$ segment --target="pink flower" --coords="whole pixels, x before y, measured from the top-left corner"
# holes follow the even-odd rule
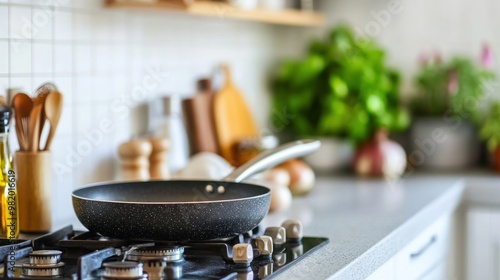
[[[431,62],[431,58],[428,54],[424,53],[422,53],[419,55],[418,62],[420,66],[420,67],[424,67]]]
[[[436,50],[434,53],[434,61],[437,65],[438,64],[442,63],[443,59],[442,60],[442,56],[440,52]]]
[[[439,51],[435,51],[430,53],[425,53],[425,52],[420,54],[419,57],[418,61],[420,66],[423,67],[427,66],[428,65],[440,64],[443,61],[441,53]]]
[[[484,44],[483,47],[481,57],[481,62],[484,68],[490,70],[494,68],[494,58],[490,47],[488,44]]]
[[[458,73],[455,71],[453,71],[449,76],[448,84],[447,89],[449,94],[451,95],[455,95],[458,91],[459,86],[458,79]]]

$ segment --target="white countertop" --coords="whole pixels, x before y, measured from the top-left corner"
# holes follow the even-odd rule
[[[413,175],[396,183],[383,180],[367,180],[350,177],[341,178],[335,177],[322,177],[318,179],[315,189],[306,196],[294,199],[291,209],[281,213],[270,214],[263,222],[268,225],[276,225],[288,218],[300,219],[303,223],[305,236],[329,237],[329,243],[277,276],[277,279],[364,279],[387,261],[434,221],[443,215],[452,213],[461,202],[466,200],[471,203],[500,205],[500,177],[490,173],[467,175]]]

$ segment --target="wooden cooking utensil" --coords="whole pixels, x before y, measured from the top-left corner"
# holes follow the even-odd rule
[[[38,102],[42,104],[42,108],[40,118],[39,139],[40,137],[41,139],[42,132],[46,121],[45,104],[46,98],[48,95],[48,93],[41,93],[34,99],[36,100],[35,103]]]
[[[28,136],[29,141],[28,146],[28,151],[33,152],[37,152],[39,149],[39,136],[40,120],[41,112],[43,104],[39,103],[38,104],[34,104],[33,110],[31,111],[29,119],[29,132]]]
[[[23,93],[17,93],[13,98],[12,103],[13,108],[14,106],[15,113],[16,127],[16,132],[20,147],[22,151],[28,151],[28,125],[30,114],[33,108],[33,102],[31,98],[27,94]]]
[[[58,90],[56,86],[52,83],[48,82],[43,84],[35,90],[33,97],[35,101],[35,103],[40,103],[44,104],[45,100],[49,93],[54,92]],[[41,135],[46,121],[46,117],[44,105],[42,107],[40,118],[39,138],[41,138]]]
[[[49,150],[53,138],[59,122],[62,111],[63,98],[61,92],[55,91],[48,94],[45,101],[44,106],[45,115],[50,123],[50,129],[49,133],[44,150],[45,151]]]
[[[225,78],[225,83],[221,90],[216,94],[214,104],[214,118],[218,141],[221,154],[224,158],[232,164],[234,164],[235,160],[233,153],[233,147],[240,141],[245,138],[258,137],[258,131],[250,112],[245,102],[238,89],[235,88],[232,81],[230,71],[227,65],[222,66]]]
[[[198,81],[198,92],[191,98],[184,99],[182,103],[184,116],[190,142],[190,150],[192,155],[204,151],[215,153],[219,153],[219,149],[214,122],[214,93],[209,79],[203,79]]]

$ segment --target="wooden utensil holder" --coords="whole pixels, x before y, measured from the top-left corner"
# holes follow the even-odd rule
[[[17,169],[16,173],[17,178],[19,213],[20,232],[49,232],[51,229],[51,189],[52,180],[51,155],[49,151],[31,152],[19,151],[15,153],[15,162]]]

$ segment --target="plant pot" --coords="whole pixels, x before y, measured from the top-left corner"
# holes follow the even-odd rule
[[[315,172],[324,174],[337,172],[348,168],[351,164],[353,156],[353,147],[348,141],[336,138],[320,137],[311,137],[321,141],[321,146],[317,152],[313,154],[307,156],[303,158],[305,162],[309,164]]]
[[[439,118],[419,118],[414,121],[411,128],[411,148],[408,154],[409,164],[415,168],[446,170],[456,170],[463,169],[477,165],[480,157],[480,143],[477,136],[477,129],[470,121],[456,117],[445,117]]]

